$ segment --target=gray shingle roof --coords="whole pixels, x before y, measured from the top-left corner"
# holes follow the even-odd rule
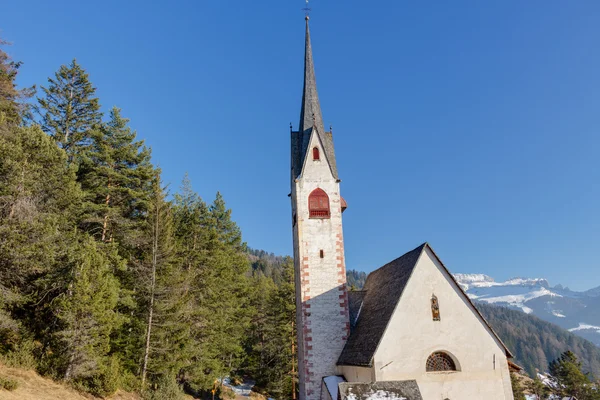
[[[321,141],[323,148],[323,152],[330,166],[334,178],[339,180],[336,164],[332,133],[325,131],[319,99],[317,90],[312,51],[308,18],[306,18],[305,52],[304,83],[299,128],[299,132],[292,132],[292,168],[293,178],[297,177],[301,174],[303,164],[308,152],[308,147],[312,133],[315,131]]]
[[[351,393],[354,399],[361,400],[369,399],[371,397],[380,399],[385,394],[385,398],[396,399],[404,398],[407,400],[423,400],[418,386],[415,380],[409,380],[405,381],[385,381],[369,383],[339,383],[338,400],[346,400]]]
[[[474,311],[505,350],[507,357],[512,358],[511,353],[478,310],[428,244],[425,243],[395,260],[372,272],[367,278],[364,289],[365,293],[361,295],[354,295],[349,291],[349,307],[351,316],[361,309],[353,328],[351,319],[351,333],[345,346],[338,360],[338,365],[350,365],[371,367],[374,355],[398,302],[415,267],[423,251],[427,248],[432,252],[464,298],[472,307]]]
[[[366,281],[364,289],[365,293],[359,317],[338,360],[339,365],[371,366],[373,357],[390,319],[425,245],[424,244],[369,274]]]
[[[363,303],[364,298],[366,294],[366,290],[359,290],[355,291],[348,291],[349,307],[349,315],[351,327],[351,331],[353,331],[356,324],[361,311],[361,307]]]

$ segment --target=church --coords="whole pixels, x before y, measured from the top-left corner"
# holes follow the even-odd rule
[[[348,205],[340,193],[340,180],[336,163],[332,131],[325,131],[317,90],[309,27],[308,15],[306,19],[304,81],[299,129],[291,132],[291,197],[296,290],[299,388],[299,400],[357,400],[380,399],[429,400],[513,400],[510,377],[511,353],[465,294],[428,242],[421,245],[376,270],[369,275],[362,291],[347,291],[342,216]]]

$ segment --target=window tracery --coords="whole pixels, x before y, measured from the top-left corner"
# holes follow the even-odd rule
[[[453,359],[447,354],[443,352],[436,352],[429,356],[426,365],[426,372],[432,372],[457,371],[456,365]]]

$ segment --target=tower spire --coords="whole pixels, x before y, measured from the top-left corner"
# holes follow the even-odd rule
[[[320,134],[324,134],[324,127],[320,105],[317,91],[311,43],[308,14],[305,18],[306,22],[305,53],[304,78],[304,84],[302,102],[299,130],[301,132],[305,132],[309,129],[315,127]]]

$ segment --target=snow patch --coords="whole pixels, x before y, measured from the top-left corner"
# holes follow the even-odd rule
[[[247,380],[240,385],[234,386],[229,377],[223,378],[223,384],[233,390],[236,395],[244,397],[250,397],[252,387],[255,385],[255,381]]]
[[[566,316],[562,314],[558,311],[557,310],[553,310],[552,313],[555,316],[561,318],[566,318]]]
[[[515,290],[508,288],[497,288],[502,290],[496,290],[495,296],[490,293],[485,293],[477,292],[468,294],[470,298],[485,302],[491,304],[508,304],[521,309],[526,313],[529,314],[533,313],[533,310],[524,304],[529,301],[536,298],[545,296],[556,297],[563,297],[545,288],[541,287],[536,290],[530,290],[526,288],[519,293],[515,294]]]
[[[524,305],[520,305],[520,307],[523,311],[523,312],[527,314],[531,314],[535,311],[534,310]]]
[[[396,400],[408,400],[407,398],[382,390],[373,391],[367,395],[363,395],[361,399],[359,399],[356,395],[351,393],[346,396],[346,400],[385,400],[391,399]]]
[[[598,333],[600,334],[600,327],[587,324],[583,323],[579,323],[579,325],[578,327],[569,329],[570,332],[578,331],[583,330],[594,330]]]

